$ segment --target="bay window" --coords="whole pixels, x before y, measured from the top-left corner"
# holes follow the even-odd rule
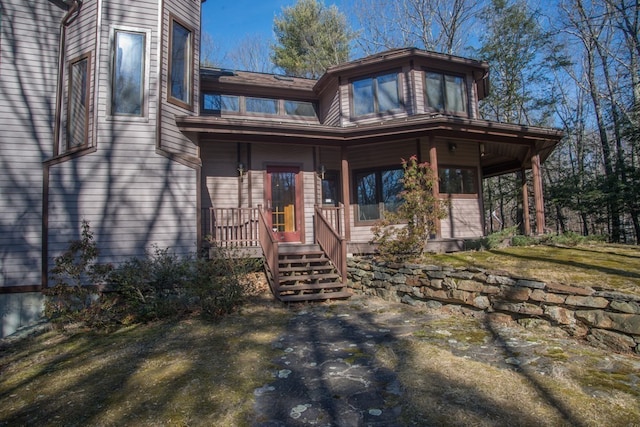
[[[463,76],[450,75],[431,71],[425,71],[425,93],[426,109],[462,114],[467,114],[467,107],[466,86]]]
[[[401,104],[399,88],[399,73],[394,72],[352,81],[352,96],[353,116],[360,116],[386,113],[395,110],[401,109]]]

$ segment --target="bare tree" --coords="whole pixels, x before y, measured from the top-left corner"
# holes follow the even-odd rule
[[[232,68],[249,71],[269,73],[273,71],[274,67],[270,57],[270,41],[256,34],[249,34],[240,40],[233,50],[227,53],[228,61]]]
[[[481,0],[355,0],[353,8],[353,12],[361,28],[357,42],[366,55],[388,49],[411,46],[449,54],[459,53],[465,45],[480,5]]]

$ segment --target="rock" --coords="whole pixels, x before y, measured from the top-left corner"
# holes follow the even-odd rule
[[[401,302],[412,306],[415,306],[419,303],[416,301],[408,295],[404,295],[401,300]]]
[[[457,289],[457,286],[456,281],[450,278],[445,278],[442,284],[443,288],[450,290],[455,289]]]
[[[609,301],[603,297],[581,296],[570,295],[565,299],[565,304],[579,307],[604,308],[609,305]]]
[[[505,276],[497,276],[491,274],[487,276],[487,283],[490,284],[496,284],[513,286],[516,284],[516,280],[510,278]]]
[[[544,314],[549,317],[553,321],[562,325],[573,326],[576,322],[574,312],[565,308],[556,306],[548,306],[544,308]]]
[[[589,287],[578,287],[561,284],[552,282],[548,282],[546,285],[546,289],[552,292],[564,294],[572,294],[576,295],[589,296],[594,294],[595,290]]]
[[[499,303],[494,303],[493,307],[497,310],[504,311],[521,314],[534,315],[543,315],[543,309],[535,305],[522,302],[523,303],[515,303],[497,302]]]
[[[458,290],[451,290],[450,292],[450,296],[454,303],[455,302],[462,302],[462,303],[471,305],[476,295],[476,294],[464,291]]]
[[[452,272],[448,275],[451,277],[463,279],[469,280],[467,279],[472,279],[475,274],[475,273],[465,270],[457,270]]]
[[[633,301],[640,302],[640,296],[614,291],[603,290],[599,290],[593,294],[596,296],[600,296],[609,299],[616,300],[629,301]]]
[[[476,292],[482,292],[485,286],[481,283],[471,280],[460,280],[457,284],[457,289],[465,291]]]
[[[425,298],[429,299],[448,300],[448,295],[446,291],[444,290],[436,290],[429,288],[423,288],[423,293],[425,296]]]
[[[506,287],[506,286],[502,288],[502,295],[505,299],[513,301],[527,301],[532,292],[533,291],[529,288]]]
[[[486,296],[477,296],[477,297],[473,299],[473,301],[472,305],[473,305],[478,308],[483,310],[488,308],[492,305],[491,304],[489,300]]]
[[[439,302],[434,300],[430,300],[425,303],[426,308],[427,307],[433,309],[439,309],[443,306],[442,303]]]
[[[516,282],[516,286],[519,287],[526,287],[536,289],[544,289],[547,285],[543,282],[525,279],[518,279]]]
[[[448,275],[442,271],[427,271],[427,276],[431,279],[443,279]]]
[[[558,294],[550,293],[544,291],[539,289],[535,289],[530,295],[530,299],[535,301],[552,303],[555,304],[564,304],[566,297]]]
[[[601,343],[606,347],[611,348],[617,351],[626,352],[632,351],[636,345],[635,341],[630,337],[626,335],[601,329],[593,328],[587,338],[587,340],[593,343]]]
[[[621,301],[615,300],[610,303],[610,308],[614,310],[626,313],[635,314],[640,314],[640,304],[636,302],[632,301],[626,302],[628,301]]]
[[[575,312],[576,318],[583,321],[593,327],[618,331],[635,335],[640,335],[640,315],[621,313],[606,312],[602,310],[581,310]]]

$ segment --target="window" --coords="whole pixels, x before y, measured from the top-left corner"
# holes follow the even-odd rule
[[[339,185],[340,181],[339,176],[339,172],[334,170],[330,170],[325,172],[323,177],[321,181],[322,187],[322,204],[326,206],[337,206],[339,202],[339,198],[340,190]]]
[[[353,112],[353,116],[359,116],[384,113],[401,108],[399,92],[399,73],[389,73],[381,75],[353,81],[352,86]]]
[[[449,75],[428,71],[425,74],[425,91],[426,107],[434,110],[461,113],[466,113],[467,109],[466,92],[464,78],[460,76]]]
[[[203,110],[207,112],[240,112],[239,96],[226,95],[211,93],[207,93],[203,95]]]
[[[439,182],[439,192],[442,194],[478,194],[477,177],[477,170],[473,168],[440,167],[442,168],[438,168]]]
[[[67,125],[67,149],[83,146],[88,143],[89,99],[90,88],[89,84],[90,74],[90,53],[84,56],[71,62],[69,70]]]
[[[316,113],[314,105],[310,102],[285,100],[284,103],[285,114],[295,116],[316,117]]]
[[[358,206],[358,221],[376,220],[381,218],[384,211],[395,212],[401,202],[399,195],[403,188],[402,177],[403,179],[403,170],[399,168],[387,169],[367,171],[359,171],[354,174],[355,190],[356,199]]]
[[[245,100],[246,113],[252,113],[269,114],[274,115],[278,113],[278,110],[277,106],[278,102],[274,99],[262,98],[246,97]]]
[[[169,63],[169,75],[168,79],[169,85],[169,100],[173,101],[187,108],[191,107],[192,101],[192,35],[192,31],[187,28],[173,18],[171,20],[171,33]]]
[[[115,30],[113,45],[114,46],[112,79],[111,110],[112,115],[144,116],[144,91],[145,83],[144,79],[145,71],[146,33],[133,31]]]

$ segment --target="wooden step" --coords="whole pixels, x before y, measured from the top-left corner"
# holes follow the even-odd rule
[[[308,281],[331,280],[336,279],[340,277],[337,273],[326,273],[318,274],[308,273],[310,274],[286,275],[280,275],[279,279],[280,283],[285,282],[296,281],[300,282],[301,281]]]
[[[280,267],[279,270],[280,273],[293,273],[298,272],[319,271],[329,271],[334,270],[334,266],[328,263],[316,266],[304,266],[284,267]]]
[[[295,291],[313,290],[315,291],[323,289],[329,289],[344,288],[347,286],[340,282],[332,282],[328,283],[324,283],[310,284],[309,283],[290,285],[281,285],[278,290],[278,292]]]
[[[288,295],[281,296],[279,297],[281,301],[288,302],[302,301],[317,300],[338,299],[349,298],[352,294],[348,291],[340,291],[336,292],[328,292],[308,294]]]

